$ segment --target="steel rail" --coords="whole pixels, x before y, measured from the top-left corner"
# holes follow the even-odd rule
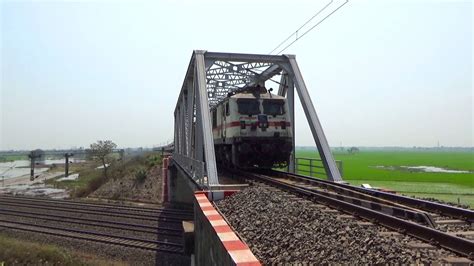
[[[19,207],[40,209],[47,210],[68,212],[77,213],[96,215],[116,217],[136,219],[152,221],[177,222],[188,219],[192,219],[192,216],[188,217],[181,217],[181,218],[162,216],[150,216],[135,214],[129,214],[131,215],[116,213],[108,213],[97,211],[85,210],[77,208],[73,209],[74,208],[50,207],[42,205],[37,205],[25,203],[11,202],[0,201],[0,206],[15,206]]]
[[[255,170],[256,173],[261,173],[272,176],[279,176],[283,178],[297,180],[317,186],[335,191],[341,194],[343,194],[358,198],[369,200],[376,202],[394,206],[402,207],[416,211],[420,211],[418,209],[414,208],[391,201],[373,196],[354,189],[351,186],[347,187],[340,183],[332,182],[325,180],[308,176],[300,175],[295,174],[286,172],[263,169],[265,170]]]
[[[173,243],[171,242],[155,241],[129,237],[121,237],[83,230],[79,230],[60,228],[56,228],[49,226],[43,226],[21,222],[0,220],[0,228],[7,228],[17,230],[46,234],[74,239],[76,239],[97,242],[114,245],[136,248],[164,252],[181,254],[183,250],[182,244]]]
[[[122,210],[126,212],[133,213],[138,212],[151,213],[149,214],[140,214],[143,215],[149,215],[151,216],[159,214],[174,215],[189,215],[193,213],[190,211],[176,211],[172,209],[166,209],[146,210],[142,210],[138,208],[130,207],[125,207],[113,205],[102,205],[104,206],[94,204],[94,205],[61,200],[53,200],[35,199],[23,197],[9,196],[5,197],[0,195],[0,201],[13,201],[30,202],[34,202],[34,204],[53,205],[69,205],[76,206],[71,208],[81,207],[81,209],[86,208],[92,210],[96,210],[100,209],[100,211],[105,211],[113,213],[117,213],[114,211]]]
[[[76,229],[64,228],[59,228],[54,226],[42,225],[17,221],[12,221],[0,219],[0,222],[11,223],[17,224],[37,227],[50,229],[54,229],[66,231],[70,232],[87,234],[106,237],[114,237],[123,239],[128,240],[145,242],[160,245],[182,246],[182,244],[180,243],[176,243],[164,241],[152,240],[145,239],[132,237],[120,236],[119,236],[92,231]]]
[[[127,224],[119,226],[120,225],[111,224],[107,221],[94,220],[90,219],[78,218],[73,218],[65,216],[49,215],[40,214],[32,212],[31,213],[27,212],[17,211],[12,210],[0,209],[0,216],[13,216],[27,218],[37,219],[49,221],[66,223],[107,228],[130,231],[171,236],[182,236],[182,230],[171,228],[169,228],[146,226],[150,228],[143,228],[143,225],[135,224]]]
[[[70,219],[90,222],[105,223],[114,225],[131,226],[147,229],[159,229],[168,230],[170,231],[175,230],[176,232],[180,232],[183,230],[169,227],[156,226],[140,224],[132,223],[119,222],[107,220],[78,217],[72,217],[63,215],[51,214],[47,214],[29,211],[12,210],[8,209],[1,209],[0,207],[0,211],[4,211],[8,212],[24,214],[41,215],[45,216],[58,218],[65,219]]]
[[[264,182],[288,191],[297,193],[323,203],[329,206],[350,214],[355,215],[367,220],[376,222],[387,227],[409,235],[429,243],[443,247],[463,256],[470,258],[474,258],[474,242],[466,239],[451,235],[435,229],[395,217],[379,212],[357,205],[352,204],[347,202],[323,195],[319,192],[304,189],[296,185],[292,185],[278,180],[272,177],[260,175],[248,172],[238,172],[242,177]]]
[[[338,194],[334,196],[341,200],[375,210],[379,211],[402,218],[411,219],[428,225],[433,228],[437,227],[435,221],[430,214],[423,211],[392,202],[384,199],[380,199],[376,197],[359,192],[336,186],[335,183],[323,183],[316,179],[303,179],[280,173],[275,173],[270,176],[276,176],[288,179],[292,179],[304,182],[317,187],[330,190]],[[321,191],[319,192],[331,197],[330,192]],[[310,188],[302,187],[309,190],[315,189],[314,188]]]
[[[134,206],[120,206],[112,204],[98,203],[84,202],[68,200],[63,200],[40,198],[28,197],[22,196],[18,196],[0,195],[0,200],[3,198],[28,201],[49,202],[53,203],[69,205],[88,206],[102,208],[122,209],[127,210],[147,212],[153,212],[151,213],[162,212],[176,213],[178,214],[183,213],[185,214],[192,213],[192,210],[180,209],[169,209],[165,207],[158,207],[154,208],[150,207]]]
[[[297,178],[308,180],[316,180],[321,183],[324,183],[359,192],[376,197],[387,200],[392,201],[416,208],[422,209],[428,211],[441,214],[455,218],[465,220],[471,223],[474,223],[474,210],[465,209],[457,207],[439,203],[426,200],[418,199],[410,197],[397,194],[390,193],[369,189],[354,186],[346,184],[332,182],[330,181],[302,175],[296,174],[273,170],[269,170],[265,173],[271,175],[278,174],[282,174],[291,176]]]
[[[365,200],[339,194],[335,192],[330,192],[322,191],[318,190],[317,192],[323,195],[334,198],[370,209],[388,214],[388,215],[395,216],[400,218],[409,219],[428,225],[432,228],[437,227],[434,221],[430,215],[424,212],[417,212],[394,206],[373,202],[369,200]],[[300,185],[296,185],[299,187],[306,190],[311,191],[315,191],[314,187],[309,188],[307,187],[303,187]]]

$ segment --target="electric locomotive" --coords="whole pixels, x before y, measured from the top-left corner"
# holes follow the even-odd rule
[[[210,110],[212,122],[212,129],[216,154],[216,160],[218,164],[242,168],[248,168],[257,167],[262,168],[283,167],[288,164],[290,155],[292,150],[292,133],[286,98],[271,93],[271,89],[269,92],[263,87],[258,86],[254,87],[247,87],[231,94],[225,99]]]

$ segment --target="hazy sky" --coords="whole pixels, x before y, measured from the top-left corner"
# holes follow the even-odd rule
[[[173,138],[173,111],[193,49],[228,52],[267,53],[329,1],[228,1],[134,1],[0,1],[1,15],[0,149],[64,148],[86,146],[99,139],[111,139],[121,147],[153,146]],[[385,146],[436,146],[438,141],[445,146],[474,146],[473,127],[473,109],[472,1],[361,1],[353,0],[313,31],[290,47],[285,53],[295,54],[321,121],[330,145]],[[314,145],[302,111],[297,109],[297,145]]]

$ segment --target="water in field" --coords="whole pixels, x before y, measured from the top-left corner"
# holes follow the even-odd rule
[[[455,173],[459,174],[466,173],[471,173],[470,171],[462,170],[458,170],[448,169],[440,167],[430,166],[375,166],[375,168],[389,170],[398,170],[414,172],[438,173]]]
[[[469,173],[469,171],[461,170],[452,170],[439,167],[429,166],[401,166],[399,167],[405,168],[409,170],[415,170],[415,171],[419,170],[424,172],[443,173]]]
[[[19,160],[17,161],[1,163],[0,164],[0,178],[4,177],[5,179],[18,177],[31,174],[30,173],[30,161],[26,160]],[[48,168],[35,168],[35,175],[44,172],[48,170]]]
[[[0,163],[0,180],[3,176],[5,179],[18,177],[28,175],[30,174],[30,160],[17,160],[12,162],[4,162]],[[44,163],[45,165],[60,164],[64,163],[66,161],[63,159],[57,159],[53,160],[45,160]],[[41,168],[35,168],[35,175],[39,174],[48,170],[50,168],[45,167]],[[84,160],[77,159],[71,158],[70,162],[75,163],[83,162]]]

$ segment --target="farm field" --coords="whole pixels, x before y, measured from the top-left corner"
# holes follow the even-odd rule
[[[381,187],[391,189],[403,194],[419,197],[432,198],[469,205],[474,208],[474,152],[457,151],[424,151],[412,150],[402,151],[378,150],[374,151],[363,150],[354,154],[341,151],[333,152],[335,159],[343,161],[343,176],[344,180],[354,185],[359,185],[367,183],[374,187]],[[406,168],[405,166],[411,167],[424,166],[438,167],[449,170],[462,171],[462,173],[436,172],[424,172],[415,168]],[[319,154],[314,150],[299,149],[296,153],[296,158],[319,158]],[[308,166],[300,166],[299,169],[308,170]]]

